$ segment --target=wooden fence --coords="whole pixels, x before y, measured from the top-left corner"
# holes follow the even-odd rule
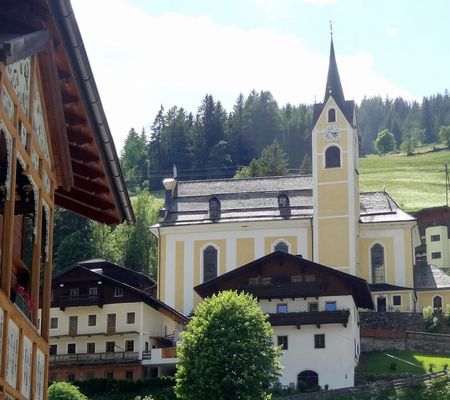
[[[309,393],[299,393],[275,398],[278,400],[312,400],[331,399],[336,396],[353,395],[359,395],[368,393],[374,390],[384,390],[405,388],[414,386],[420,383],[441,377],[446,377],[448,380],[448,375],[447,371],[440,371],[424,375],[416,375],[401,379],[389,381],[379,381],[371,384],[339,389]]]

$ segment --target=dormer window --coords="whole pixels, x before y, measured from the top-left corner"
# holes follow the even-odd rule
[[[330,108],[328,111],[328,120],[329,124],[331,122],[336,122],[336,112],[334,108]]]
[[[214,196],[209,199],[209,212],[210,218],[211,220],[215,220],[219,219],[220,215],[220,201]]]
[[[284,208],[289,207],[289,199],[287,195],[283,193],[278,196],[278,204],[279,208]]]

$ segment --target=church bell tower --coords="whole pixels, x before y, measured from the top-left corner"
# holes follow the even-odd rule
[[[358,260],[358,226],[360,201],[359,196],[358,134],[356,124],[354,101],[345,100],[336,62],[333,40],[331,35],[329,63],[328,73],[323,103],[314,104],[312,141],[313,179],[313,205],[314,209],[313,226],[313,257],[316,262],[356,275]]]

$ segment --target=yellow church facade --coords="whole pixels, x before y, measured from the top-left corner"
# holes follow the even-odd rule
[[[175,177],[163,180],[166,192],[164,209],[160,213],[160,221],[150,229],[159,240],[158,297],[170,306],[187,315],[191,314],[201,299],[192,289],[196,286],[279,249],[362,278],[369,283],[375,307],[378,311],[392,311],[415,312],[432,303],[429,294],[444,290],[430,287],[428,291],[416,290],[421,284],[415,281],[414,267],[415,263],[414,250],[420,243],[416,219],[402,210],[387,192],[359,192],[358,136],[354,102],[345,100],[336,63],[333,42],[331,42],[330,61],[324,101],[314,106],[312,141],[312,176],[295,176],[195,181],[180,181]]]

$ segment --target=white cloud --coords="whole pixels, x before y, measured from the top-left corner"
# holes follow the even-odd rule
[[[271,91],[277,101],[282,105],[288,102],[295,104],[321,101],[324,91],[328,58],[306,47],[298,37],[284,35],[268,30],[245,30],[235,27],[218,27],[209,16],[191,18],[175,13],[154,17],[122,0],[72,0],[73,4],[112,133],[118,149],[122,147],[125,136],[131,127],[138,129],[152,122],[161,104],[167,108],[176,105],[195,112],[205,94],[210,93],[230,111],[239,93],[247,95],[251,89]],[[343,87],[347,98],[359,100],[365,95],[397,96],[410,97],[405,91],[378,75],[374,69],[372,57],[368,54],[339,55],[339,44],[335,42]]]
[[[388,28],[387,28],[386,32],[389,37],[393,37],[397,36],[398,32],[398,28],[396,27],[390,27]]]

